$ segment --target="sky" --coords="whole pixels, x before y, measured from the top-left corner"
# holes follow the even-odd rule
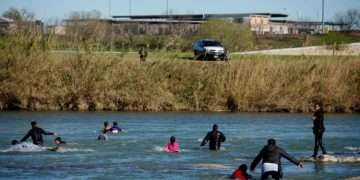
[[[131,15],[162,14],[166,13],[166,2],[168,1],[169,10],[176,14],[201,13],[247,13],[258,12],[285,13],[289,15],[288,20],[312,20],[314,21],[321,20],[321,8],[322,0],[0,0],[0,15],[10,7],[19,8],[24,8],[35,13],[35,18],[47,22],[65,19],[74,11],[87,11],[96,10],[100,12],[102,17],[106,18],[110,15],[128,15],[131,11]],[[329,21],[333,20],[337,13],[346,11],[348,9],[360,9],[360,0],[325,0],[325,20]]]

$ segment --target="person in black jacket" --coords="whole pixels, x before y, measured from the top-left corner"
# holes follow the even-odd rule
[[[281,157],[285,158],[296,165],[302,168],[303,167],[302,163],[298,160],[289,155],[288,153],[281,148],[276,145],[276,141],[273,139],[269,139],[267,145],[263,147],[263,148],[259,153],[251,164],[250,169],[252,171],[253,171],[261,160],[262,160],[262,173],[261,180],[263,180],[268,179],[271,175],[274,179],[278,180],[282,177],[281,162]]]
[[[319,145],[321,149],[323,154],[326,154],[326,150],[323,144],[322,138],[325,131],[324,120],[324,113],[322,107],[319,105],[321,104],[315,104],[315,108],[314,113],[312,118],[313,120],[313,131],[315,139],[314,150],[312,157],[316,159],[319,147]]]
[[[37,127],[37,123],[34,121],[31,122],[32,129],[30,129],[26,135],[21,139],[21,143],[22,142],[26,141],[30,136],[32,138],[33,144],[42,146],[43,144],[43,139],[42,135],[52,135],[56,136],[57,134],[53,132],[48,132],[44,130],[41,128]]]
[[[145,62],[148,55],[147,49],[145,45],[143,45],[140,49],[138,53],[139,53],[140,58],[140,62]]]
[[[203,146],[207,144],[209,141],[209,149],[212,150],[220,150],[221,144],[223,142],[225,142],[226,138],[222,132],[218,131],[218,125],[214,123],[212,131],[208,132],[206,136],[204,138],[201,144],[201,146]]]

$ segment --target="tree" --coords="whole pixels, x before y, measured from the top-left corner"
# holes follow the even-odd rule
[[[204,38],[208,38],[215,39],[222,42],[226,48],[232,51],[246,50],[253,46],[253,42],[254,40],[253,35],[249,27],[246,25],[218,19],[214,19],[207,22],[201,25],[198,31],[195,36],[197,39]]]
[[[342,30],[351,30],[360,28],[360,11],[356,9],[350,9],[345,12],[341,13],[338,13],[336,17],[335,16],[335,21],[340,24],[341,24],[342,28]]]
[[[10,8],[2,14],[5,17],[10,19],[14,21],[15,22],[8,28],[13,30],[10,32],[21,32],[26,33],[24,32],[31,33],[41,33],[43,29],[43,25],[41,21],[36,21],[35,18],[35,14],[25,9]]]
[[[322,37],[321,39],[323,43],[324,44],[328,47],[327,48],[332,50],[333,51],[333,55],[335,55],[335,52],[339,50],[342,50],[346,48],[345,44],[349,42],[350,42],[349,38],[345,36],[345,35],[338,32],[329,32],[329,33],[323,36]]]
[[[25,9],[9,8],[11,9],[9,9],[3,13],[3,16],[7,18],[11,19],[17,22],[21,22],[32,21],[34,20],[34,13],[31,12]]]
[[[96,20],[101,18],[101,14],[100,12],[96,10],[91,10],[93,11],[87,11],[73,12],[70,14],[69,19],[74,20],[87,20],[91,19]]]
[[[111,32],[109,32],[111,27],[109,23],[105,21],[101,20],[101,12],[94,10],[90,11],[72,12],[69,17],[66,21],[66,32],[72,39],[77,42],[74,43],[82,42],[88,47],[92,46],[98,48],[103,48],[102,44],[103,45],[110,46],[108,42],[110,41]]]

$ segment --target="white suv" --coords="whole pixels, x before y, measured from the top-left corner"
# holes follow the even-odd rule
[[[194,44],[193,50],[194,52],[194,58],[199,60],[214,59],[228,60],[227,52],[223,45],[219,42],[215,40],[209,39],[200,39],[202,40],[197,40]]]

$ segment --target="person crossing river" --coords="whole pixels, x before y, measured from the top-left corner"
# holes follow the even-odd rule
[[[254,170],[259,162],[262,161],[262,173],[261,180],[265,180],[269,178],[270,176],[275,179],[278,180],[282,178],[283,174],[282,175],[281,161],[280,161],[282,156],[291,162],[302,168],[303,166],[302,162],[289,155],[286,151],[276,145],[276,143],[275,139],[269,139],[267,145],[263,147],[263,148],[258,154],[251,164],[250,169],[252,171]]]
[[[324,112],[320,104],[318,102],[316,105],[315,103],[313,118],[312,116],[313,122],[313,132],[315,140],[314,149],[313,155],[312,156],[314,159],[317,158],[318,150],[320,146],[321,149],[323,154],[327,154],[325,147],[323,143],[323,135],[325,131],[324,120]]]
[[[222,143],[226,141],[226,137],[225,136],[222,132],[218,130],[218,125],[216,124],[214,124],[212,130],[213,131],[208,132],[206,136],[204,138],[201,144],[201,146],[203,146],[207,144],[209,141],[209,150],[220,150],[221,144]]]
[[[36,121],[32,121],[31,124],[32,127],[28,132],[21,140],[21,142],[22,142],[26,141],[30,136],[34,144],[37,145],[42,146],[44,142],[43,139],[42,135],[52,135],[56,136],[58,135],[54,132],[48,132],[37,126],[37,122]]]

